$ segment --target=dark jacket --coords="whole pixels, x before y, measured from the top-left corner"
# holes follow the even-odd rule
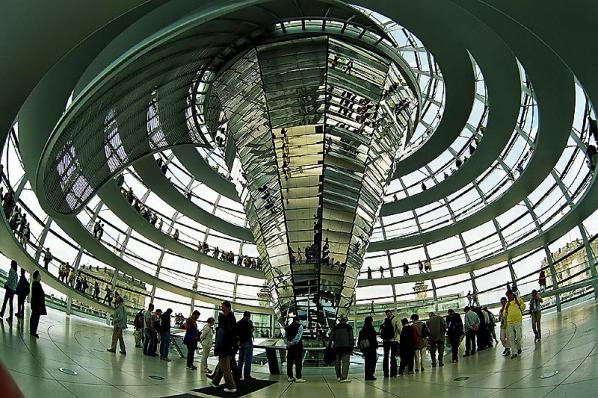
[[[448,315],[446,319],[447,327],[447,333],[450,339],[456,339],[463,335],[464,331],[464,326],[460,314],[456,313],[451,314],[453,315]]]
[[[20,276],[17,286],[16,290],[16,294],[21,297],[25,297],[29,295],[30,289],[30,284],[26,277],[22,276]]]
[[[346,323],[339,323],[333,327],[331,334],[330,339],[334,344],[334,348],[335,352],[340,353],[350,353],[353,351],[354,343],[353,329],[352,326]]]
[[[31,285],[31,311],[37,314],[42,315],[47,315],[45,303],[45,295],[40,281],[34,281]]]
[[[376,338],[378,334],[373,325],[364,325],[360,331],[358,337],[358,343],[364,340],[369,341],[369,349],[374,350],[378,348],[378,342]]]
[[[160,332],[164,333],[166,332],[170,333],[171,327],[171,319],[170,314],[164,313],[161,316],[160,328]]]
[[[405,325],[402,329],[400,337],[400,342],[399,349],[400,355],[413,355],[415,352],[414,331],[413,326],[409,325]]]
[[[216,332],[216,341],[214,350],[214,354],[220,357],[230,356],[235,355],[237,348],[237,340],[235,331],[236,323],[236,318],[231,311],[227,316],[222,313],[219,314],[218,325]]]

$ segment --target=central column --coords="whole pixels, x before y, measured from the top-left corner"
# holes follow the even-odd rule
[[[395,65],[383,56],[325,36],[320,36],[263,45],[251,50],[219,74],[213,86],[213,101],[221,105],[219,140],[235,147],[235,162],[242,169],[242,180],[236,184],[263,264],[274,307],[281,319],[297,314],[305,320],[307,336],[319,337],[330,329],[338,316],[347,314],[353,302],[357,278],[375,221],[383,199],[385,187],[406,132],[411,127],[413,108],[416,102]]]

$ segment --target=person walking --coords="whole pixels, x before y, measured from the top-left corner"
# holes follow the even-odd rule
[[[444,347],[445,335],[447,327],[445,319],[431,311],[428,320],[426,324],[430,334],[428,338],[430,349],[432,368],[435,368],[437,363],[440,367],[444,366],[443,358],[444,352]],[[436,360],[436,351],[438,351],[438,363]]]
[[[216,342],[214,350],[215,355],[217,355],[219,359],[218,363],[220,367],[221,371],[218,376],[215,376],[212,380],[212,386],[218,387],[220,380],[220,374],[225,378],[225,386],[224,391],[232,393],[236,392],[236,386],[231,367],[231,359],[233,359],[236,349],[235,333],[236,321],[235,317],[232,311],[230,302],[224,301],[221,305],[221,312],[218,319],[218,327],[216,333]]]
[[[238,321],[236,326],[238,339],[239,339],[239,347],[238,370],[237,379],[241,380],[241,375],[245,381],[249,381],[253,379],[251,376],[251,370],[253,355],[253,340],[254,326],[251,320],[251,314],[249,311],[245,311],[242,319]]]
[[[168,359],[169,347],[170,343],[171,321],[171,315],[173,311],[170,307],[160,316],[160,359],[165,361],[170,362],[170,359]]]
[[[499,312],[500,331],[499,337],[502,344],[504,348],[502,355],[505,356],[510,356],[510,346],[507,337],[506,326],[505,307],[508,301],[506,297],[502,297],[500,301],[501,303],[501,308]]]
[[[17,311],[16,318],[24,318],[24,311],[25,303],[26,299],[30,292],[30,284],[26,277],[26,272],[23,267],[21,270],[21,275],[18,282],[15,293],[16,293],[18,303],[17,307]]]
[[[397,357],[400,340],[402,326],[398,318],[395,317],[392,309],[388,309],[384,312],[386,316],[380,328],[380,336],[383,341],[383,348],[384,352],[383,363],[383,371],[384,377],[395,377],[397,374]]]
[[[201,333],[200,342],[202,348],[201,369],[200,369],[202,373],[209,373],[212,371],[208,367],[207,360],[209,356],[209,353],[212,347],[213,341],[213,326],[216,320],[211,316],[207,321],[207,322],[202,329]]]
[[[476,348],[476,335],[480,324],[480,320],[477,314],[467,305],[464,310],[465,311],[464,320],[464,327],[466,339],[466,349],[464,357],[475,354]]]
[[[31,335],[39,339],[39,335],[37,333],[40,317],[47,314],[45,303],[45,294],[41,284],[41,276],[40,272],[36,270],[32,275],[33,279],[31,286],[31,298],[30,305],[31,309],[30,322],[30,335]]]
[[[126,356],[126,349],[123,336],[123,330],[127,328],[127,317],[126,310],[124,305],[122,296],[118,295],[120,296],[116,296],[115,303],[115,309],[113,315],[113,331],[111,347],[106,351],[114,353],[116,352],[116,346],[118,340],[120,347],[120,353]]]
[[[143,318],[144,310],[142,309],[135,315],[134,322],[134,329],[135,347],[137,348],[141,348],[142,346],[141,344],[142,340],[144,325]],[[97,287],[97,282],[96,285]]]
[[[353,327],[347,323],[347,317],[341,316],[338,324],[333,327],[330,338],[333,345],[336,357],[335,362],[335,369],[338,382],[346,383],[352,381],[348,378],[349,362],[350,356],[353,350],[354,344]]]
[[[400,354],[400,363],[398,373],[399,375],[403,376],[406,368],[408,373],[409,374],[413,374],[414,366],[415,348],[414,337],[414,333],[413,326],[409,325],[409,321],[406,317],[401,320],[402,328],[400,338],[399,350]]]
[[[194,364],[194,355],[198,345],[198,341],[200,336],[197,325],[197,321],[201,313],[197,310],[194,310],[191,316],[186,320],[185,325],[186,332],[183,341],[187,348],[187,352],[186,365],[187,369],[192,370],[196,370],[197,368]]]
[[[7,303],[9,304],[9,315],[6,319],[9,324],[12,324],[13,312],[13,298],[15,294],[17,287],[18,280],[17,275],[17,263],[15,260],[11,260],[11,266],[9,270],[7,281],[4,285],[5,290],[5,294],[3,303],[2,308],[0,312],[0,322],[3,319]]]
[[[358,335],[358,345],[364,357],[364,362],[365,380],[376,380],[375,373],[378,342],[376,337],[378,334],[373,325],[373,318],[369,316],[364,319],[364,324]]]
[[[531,293],[532,297],[529,304],[532,323],[532,329],[535,336],[535,342],[539,342],[541,339],[541,312],[543,300],[539,295],[537,290],[533,289]]]
[[[508,291],[506,293],[508,301],[505,307],[505,315],[507,326],[507,336],[511,349],[511,359],[516,358],[522,351],[521,345],[522,335],[522,314],[526,307],[524,302],[512,291]]]
[[[303,344],[302,342],[303,327],[298,316],[295,316],[292,323],[285,328],[284,340],[287,346],[287,371],[288,381],[300,383],[307,382],[302,377]],[[295,367],[295,378],[293,375],[293,364]]]
[[[424,369],[423,363],[426,353],[426,349],[428,345],[427,338],[430,334],[426,324],[419,320],[418,314],[412,314],[411,318],[412,322],[412,326],[414,331],[415,361],[415,372],[422,371],[423,373]]]
[[[156,339],[153,320],[153,313],[154,307],[153,303],[150,303],[147,310],[145,311],[143,316],[144,324],[144,355],[153,355],[155,351]]]
[[[458,362],[458,352],[462,336],[464,335],[463,328],[463,323],[460,315],[453,310],[449,308],[448,315],[446,320],[447,328],[447,333],[451,346],[452,360],[453,364]]]

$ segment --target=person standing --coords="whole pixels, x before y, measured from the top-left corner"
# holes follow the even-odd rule
[[[143,313],[144,329],[144,355],[153,355],[154,351],[155,341],[155,335],[153,321],[153,313],[154,307],[153,303],[150,303],[147,310]]]
[[[6,319],[9,324],[12,324],[13,310],[13,298],[17,288],[17,263],[15,260],[11,260],[11,268],[10,268],[7,280],[4,286],[6,291],[1,311],[0,312],[0,322],[4,316],[5,311],[7,303],[9,304],[9,317]]]
[[[488,337],[489,341],[495,340],[494,341],[496,345],[498,342],[495,331],[496,318],[492,312],[488,310],[487,306],[483,306],[482,310],[488,317],[488,321],[487,325],[488,329]]]
[[[197,368],[194,364],[194,355],[198,345],[199,333],[197,325],[197,321],[200,315],[200,311],[195,310],[190,317],[186,320],[185,325],[186,332],[184,337],[183,342],[186,346],[188,351],[186,361],[186,365],[187,369],[192,370],[196,370]]]
[[[511,359],[516,358],[522,351],[521,347],[522,331],[522,314],[526,307],[524,302],[520,299],[518,295],[515,295],[513,291],[508,291],[506,293],[508,301],[505,306],[504,315],[506,319],[507,329],[507,336],[511,350]]]
[[[541,292],[544,292],[546,288],[546,278],[545,271],[542,269],[540,272],[538,281]]]
[[[239,341],[239,348],[238,371],[237,378],[241,380],[242,373],[245,381],[249,381],[252,379],[251,374],[251,370],[253,355],[253,340],[254,326],[251,320],[251,314],[249,311],[245,311],[241,320],[237,322],[236,328]]]
[[[398,373],[399,375],[403,375],[406,368],[407,368],[408,374],[413,374],[414,366],[415,349],[414,336],[414,331],[407,318],[403,318],[401,321],[402,325],[402,328],[400,336],[400,343],[399,347],[400,355],[400,363]]]
[[[386,317],[383,322],[380,328],[380,336],[383,341],[383,348],[384,352],[383,363],[383,369],[384,377],[395,377],[397,374],[397,357],[402,327],[398,319],[394,315],[392,309],[387,309],[385,312]]]
[[[285,328],[284,340],[287,346],[287,374],[289,383],[294,381],[300,383],[307,382],[302,377],[303,344],[302,342],[303,327],[298,316],[295,316],[292,323]],[[295,378],[293,375],[293,365],[295,365]]]
[[[16,318],[17,317],[22,319],[24,316],[24,307],[25,301],[30,292],[30,284],[26,277],[26,273],[24,267],[21,270],[21,275],[18,282],[16,289],[16,293],[18,301]]]
[[[51,253],[49,248],[46,248],[43,261],[44,263],[44,267],[47,271],[48,269],[49,263],[53,260],[53,256]]]
[[[476,348],[476,335],[480,324],[480,320],[477,314],[467,305],[464,310],[465,312],[464,319],[465,317],[464,326],[465,333],[466,339],[466,349],[464,357],[475,354]]]
[[[160,317],[160,359],[169,362],[168,356],[169,350],[170,339],[171,325],[171,315],[173,310],[169,307]]]
[[[116,346],[118,341],[120,345],[120,353],[126,356],[126,349],[123,336],[123,330],[127,328],[127,317],[125,308],[122,296],[116,296],[115,304],[115,308],[113,316],[113,331],[111,347],[106,351],[114,353],[116,352]]]
[[[219,314],[218,327],[216,333],[216,342],[214,352],[218,357],[221,373],[213,378],[211,383],[215,386],[218,386],[220,381],[220,374],[224,377],[225,381],[225,387],[224,391],[233,393],[237,391],[231,368],[231,361],[234,357],[236,347],[235,334],[236,320],[231,308],[230,302],[224,301],[221,305],[221,313]]]
[[[331,333],[330,340],[333,344],[336,357],[335,364],[335,368],[337,379],[340,382],[344,383],[352,381],[348,378],[349,362],[350,356],[353,350],[354,342],[353,327],[347,323],[347,317],[341,316],[338,324],[334,326]]]
[[[458,362],[458,352],[462,336],[463,336],[463,323],[460,315],[450,308],[448,311],[448,315],[446,320],[448,337],[451,345],[452,360],[453,364]]]
[[[200,369],[202,373],[209,373],[212,371],[208,367],[207,360],[209,356],[209,353],[212,347],[213,341],[213,326],[216,320],[211,316],[207,321],[207,322],[202,329],[200,339],[200,343],[202,347],[201,369]]]
[[[502,344],[504,348],[502,355],[505,356],[510,356],[510,346],[507,338],[506,325],[506,319],[504,310],[507,303],[507,297],[502,297],[500,301],[501,303],[501,308],[499,312],[500,332],[500,339]]]
[[[437,363],[436,358],[436,351],[438,351],[438,366],[442,367],[444,364],[443,360],[444,350],[445,333],[447,328],[445,319],[433,312],[430,312],[428,321],[426,322],[430,335],[428,339],[430,350],[432,367],[435,368]]]
[[[42,287],[41,282],[41,276],[40,272],[36,270],[32,275],[33,279],[31,286],[31,298],[30,305],[31,309],[30,322],[30,335],[39,338],[37,332],[39,321],[41,315],[47,315],[45,303],[45,294]]]
[[[378,335],[373,325],[373,318],[369,316],[364,319],[364,325],[360,331],[358,337],[358,345],[364,356],[364,360],[365,380],[376,380],[375,374],[376,362],[378,344],[376,336]]]
[[[541,311],[543,300],[539,295],[537,290],[533,289],[531,293],[532,297],[529,304],[532,323],[532,329],[535,336],[535,342],[539,342],[541,339]]]
[[[418,314],[412,314],[411,318],[412,322],[412,326],[414,330],[415,360],[415,372],[424,371],[424,367],[423,364],[427,346],[427,337],[429,337],[429,331],[426,326],[423,322],[419,320]]]
[[[99,285],[97,281],[95,281],[94,290],[93,295],[96,301],[99,301],[100,289]]]
[[[144,310],[142,309],[135,315],[134,322],[134,330],[135,346],[136,348],[140,348],[143,346],[141,345],[142,339],[144,326],[143,317]]]

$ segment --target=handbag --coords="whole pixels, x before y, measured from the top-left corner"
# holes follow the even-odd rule
[[[369,339],[366,338],[359,341],[359,347],[362,351],[366,349],[370,348],[370,343]]]
[[[325,364],[330,366],[334,363],[336,359],[336,355],[333,346],[332,348],[332,343],[329,343],[325,349],[324,352],[324,360]]]

